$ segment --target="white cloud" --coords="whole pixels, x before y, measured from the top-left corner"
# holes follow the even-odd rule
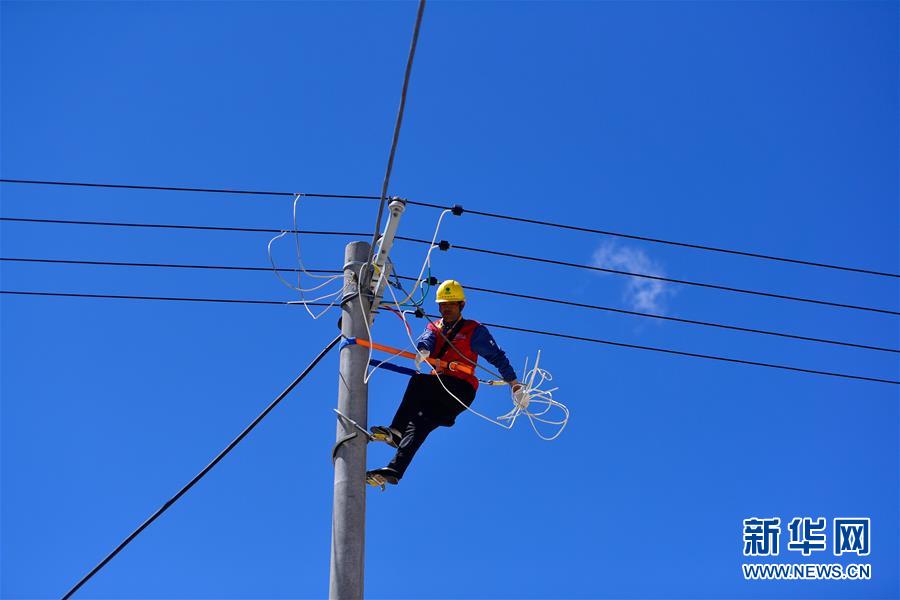
[[[661,265],[652,259],[642,250],[625,246],[609,240],[596,249],[593,255],[592,266],[663,277],[665,273]],[[671,285],[661,281],[643,278],[616,275],[625,282],[623,298],[630,310],[662,314],[666,312],[665,299],[674,292]]]

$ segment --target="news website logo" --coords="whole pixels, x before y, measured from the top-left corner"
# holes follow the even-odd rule
[[[871,579],[871,564],[811,563],[766,563],[743,563],[742,568],[745,579],[817,580],[822,579]],[[826,517],[794,516],[786,524],[786,550],[790,553],[798,553],[803,557],[828,556],[828,530]],[[782,520],[779,516],[766,517],[752,517],[743,520],[743,556],[748,557],[778,557],[781,549]],[[853,555],[860,557],[871,555],[871,518],[839,517],[832,520],[831,534],[833,556]]]

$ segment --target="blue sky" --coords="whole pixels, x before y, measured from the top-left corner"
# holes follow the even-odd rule
[[[390,193],[420,200],[631,233],[898,273],[898,6],[896,2],[433,3],[426,10]],[[894,598],[899,595],[898,386],[782,371],[494,330],[517,369],[539,350],[573,416],[561,439],[543,443],[522,423],[506,432],[468,414],[430,437],[400,487],[368,494],[366,594],[373,598]],[[0,172],[10,178],[360,194],[380,192],[415,10],[415,3],[204,3],[2,2]],[[223,448],[333,337],[336,311],[314,322],[298,307],[2,296],[2,477],[0,595],[6,598],[58,597]],[[81,590],[90,598],[317,598],[327,596],[337,358],[334,352],[216,469]],[[470,285],[894,348],[900,343],[896,316],[676,286],[636,290],[624,277],[450,250],[433,254],[434,274]],[[642,266],[664,276],[898,310],[898,280],[654,245],[463,215],[446,219],[440,237],[459,244],[575,262]],[[719,330],[470,292],[466,315],[479,320],[658,347],[897,380],[896,354]],[[1,185],[2,216],[278,228],[290,226],[290,198]],[[15,257],[265,266],[265,234],[127,229],[3,222],[1,255]],[[747,582],[741,576],[743,518],[871,517],[872,581]],[[293,300],[272,274],[2,263],[3,290]],[[377,207],[371,201],[307,200],[301,204],[301,226],[371,232]],[[370,425],[389,421],[403,391],[404,377],[384,371],[369,385]],[[339,268],[347,238],[304,238],[307,267]],[[400,234],[430,237],[438,212],[411,206]],[[423,260],[423,245],[398,242],[393,255],[401,274],[413,275]],[[508,412],[510,399],[500,390],[481,389],[474,407],[492,416]],[[808,559],[784,547],[775,562],[854,563],[825,551]],[[401,345],[399,320],[376,320],[375,339]],[[367,460],[373,468],[389,459],[388,448],[372,446]],[[292,264],[289,243],[276,252],[280,263]]]

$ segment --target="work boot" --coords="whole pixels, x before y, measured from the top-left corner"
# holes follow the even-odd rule
[[[368,471],[366,474],[366,483],[374,487],[380,487],[383,492],[386,488],[386,484],[396,485],[400,481],[397,472],[390,468],[386,467]]]
[[[372,439],[376,441],[381,441],[386,443],[393,448],[398,448],[403,435],[393,428],[381,426],[373,426],[371,429],[372,435]]]

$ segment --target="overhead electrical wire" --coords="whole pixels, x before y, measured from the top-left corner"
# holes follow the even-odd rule
[[[301,233],[305,235],[343,236],[352,237],[366,237],[368,233],[358,232],[328,231],[312,230],[284,230],[268,228],[235,227],[225,226],[212,226],[144,223],[96,221],[34,218],[8,217],[0,217],[0,221],[13,222],[76,225],[165,229],[193,230],[202,231],[216,231],[262,233]]]
[[[641,241],[673,246],[754,258],[787,263],[872,275],[894,278],[900,278],[900,274],[884,272],[880,271],[784,257],[759,253],[664,239],[620,232],[570,225],[482,211],[465,209],[465,213],[493,218],[532,224],[548,227]],[[444,208],[436,204],[433,208]]]
[[[388,161],[381,191],[378,211],[371,243],[366,263],[371,262],[381,226],[381,221],[394,161],[404,114],[406,100],[412,68],[425,6],[425,0],[419,0],[416,17],[401,90],[401,96],[393,132]]]
[[[49,259],[42,259],[11,257],[0,257],[0,261],[32,263],[61,264],[107,266],[142,267],[195,269],[216,270],[257,271],[272,272],[272,267],[263,267],[224,265],[205,265],[170,263],[147,263],[79,260]],[[342,271],[336,270],[310,269],[307,272],[326,274],[338,274]],[[277,267],[280,272],[300,272],[298,268]]]
[[[518,254],[469,246],[445,243],[447,248],[455,248],[461,250],[535,262],[641,278],[736,293],[863,311],[900,316],[900,311],[842,303],[806,297],[787,295],[709,283],[678,279],[606,268],[583,264]],[[285,230],[265,228],[252,228],[136,223],[131,223],[9,217],[0,217],[0,221],[41,223],[75,225],[151,228],[224,231],[262,233],[280,233]],[[313,235],[326,235],[364,237],[369,234],[354,232],[324,231],[303,230],[298,233]],[[397,235],[395,240],[426,244],[432,244],[430,240]],[[292,229],[286,233],[296,233]]]
[[[610,312],[682,323],[723,329],[799,340],[894,353],[900,353],[898,349],[835,340],[740,326],[670,316],[629,310],[611,307],[523,294],[480,287],[466,284],[466,289],[505,296],[524,299]]]
[[[803,368],[703,354],[650,346],[645,346],[540,330],[523,328],[515,326],[483,322],[486,326],[555,337],[628,348],[659,352],[676,355],[770,368],[849,379],[900,385],[900,381]],[[18,290],[0,290],[0,294],[9,294],[31,296],[92,298],[97,299],[165,300],[170,301],[205,302],[215,302],[243,304],[292,305],[290,302],[278,301],[246,300],[228,299],[160,297],[75,293],[23,291]],[[437,315],[426,315],[431,318],[441,318]]]
[[[811,298],[787,295],[696,281],[671,278],[589,265],[493,250],[460,245],[452,245],[449,247],[468,251],[554,265],[563,266],[613,274],[622,275],[658,281],[673,283],[723,291],[786,300],[864,311],[895,315],[900,315],[899,311],[841,303]],[[406,239],[397,235],[396,239]],[[408,241],[418,241],[413,238]]]
[[[88,298],[99,299],[118,299],[186,302],[240,304],[269,305],[278,305],[282,306],[295,305],[293,301],[283,301],[240,299],[203,298],[193,297],[172,297],[137,295],[122,295],[79,293],[47,292],[34,291],[0,290],[0,294],[54,297]],[[325,303],[311,303],[314,306],[330,306]]]
[[[5,183],[62,186],[117,189],[160,191],[167,191],[245,195],[280,196],[292,197],[297,192],[246,190],[219,188],[207,188],[119,184],[52,181],[17,179],[0,179],[0,183]],[[378,200],[379,196],[338,194],[323,194],[303,192],[304,196],[320,198],[343,199],[355,199]]]
[[[745,360],[706,354],[695,353],[651,346],[638,345],[595,338],[546,331],[484,322],[486,326],[522,332],[613,346],[627,348],[651,351],[683,356],[778,369],[843,378],[900,385],[900,381],[871,377],[846,374],[828,371],[807,369],[785,365]],[[439,315],[428,315],[434,318],[439,318]]]
[[[326,345],[307,367],[232,441],[205,467],[136,529],[123,540],[119,545],[80,580],[63,596],[63,600],[67,600],[108,563],[126,546],[176,502],[213,468],[256,427],[313,369],[340,340],[342,336],[338,335],[330,343]]]
[[[606,306],[590,304],[481,287],[467,284],[466,289],[473,291],[488,293],[509,297],[575,307],[688,324],[798,340],[893,353],[900,353],[898,349],[775,331],[657,314],[634,311]],[[30,263],[99,266],[141,267],[185,269],[270,272],[272,267],[237,266],[233,265],[207,265],[168,263],[150,263],[27,258],[11,257],[0,257],[0,261]],[[342,272],[338,270],[308,269],[310,273],[337,274]],[[416,287],[421,280],[421,273],[419,278],[398,276],[401,280],[416,281]],[[280,272],[299,272],[301,269],[278,267]]]
[[[779,262],[893,278],[900,278],[900,274],[876,270],[787,257],[696,243],[679,241],[616,231],[551,222],[512,215],[475,210],[466,208],[463,213],[548,227],[653,243]],[[296,192],[262,191],[227,189],[115,184],[14,179],[0,179],[0,183],[67,186],[118,189],[151,190],[274,196],[293,197]],[[316,198],[381,200],[379,196],[339,194],[320,194],[303,192],[304,196]],[[406,199],[407,204],[443,210],[451,207],[446,205]]]

